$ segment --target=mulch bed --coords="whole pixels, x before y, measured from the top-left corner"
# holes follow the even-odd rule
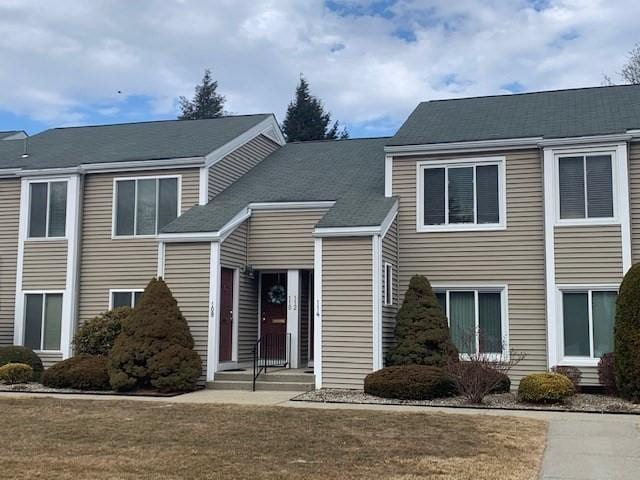
[[[570,412],[604,413],[640,414],[640,404],[635,404],[617,397],[600,394],[579,393],[570,398],[564,403],[545,405],[518,403],[514,393],[497,394],[487,396],[481,405],[468,404],[463,397],[456,397],[428,400],[409,400],[389,399],[373,396],[357,390],[328,389],[306,392],[292,399],[293,401],[326,403],[373,404],[436,407],[470,408],[485,409],[521,410],[557,411]]]
[[[54,388],[46,387],[39,383],[32,382],[32,383],[10,385],[0,384],[0,392],[28,393],[41,394],[70,394],[113,395],[126,397],[129,396],[137,396],[156,397],[171,398],[183,394],[184,392],[165,393],[150,389],[141,389],[129,392],[107,391],[98,391]]]

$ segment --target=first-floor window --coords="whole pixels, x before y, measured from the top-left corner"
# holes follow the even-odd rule
[[[564,346],[564,357],[578,357],[599,358],[606,353],[613,352],[613,334],[615,315],[615,307],[617,296],[617,291],[595,290],[587,289],[580,291],[562,291]]]
[[[25,294],[25,336],[24,345],[34,350],[43,350],[60,351],[60,346],[62,315],[62,301],[63,297],[61,293],[38,293],[36,294]]]
[[[457,290],[436,290],[436,296],[448,318],[452,340],[461,354],[478,354],[483,353],[502,354],[504,349],[503,340],[503,307],[502,290]]]
[[[143,290],[133,290],[129,291],[111,291],[111,308],[127,307],[134,308],[138,303],[143,293]]]

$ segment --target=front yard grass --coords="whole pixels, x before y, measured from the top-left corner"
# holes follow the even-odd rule
[[[0,405],[3,446],[0,476],[4,479],[32,478],[43,479],[192,479],[245,478],[254,480],[269,479],[500,479],[536,479],[544,448],[546,425],[536,420],[507,417],[338,410],[299,409],[295,408],[176,404],[138,401],[92,401],[68,399],[1,398]]]

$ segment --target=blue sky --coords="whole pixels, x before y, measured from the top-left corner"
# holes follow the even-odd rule
[[[420,100],[601,85],[604,73],[616,80],[627,53],[640,39],[636,24],[640,14],[640,2],[587,0],[317,0],[224,0],[210,1],[180,0],[102,1],[62,0],[46,3],[36,0],[4,0],[0,5],[0,61],[0,130],[24,129],[31,134],[55,126],[110,123],[176,118],[178,95],[191,95],[205,68],[211,68],[232,113],[274,112],[281,121],[301,72],[335,119],[347,126],[352,136],[376,136],[392,134]]]

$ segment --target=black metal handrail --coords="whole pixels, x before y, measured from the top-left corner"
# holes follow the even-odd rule
[[[256,391],[256,380],[262,372],[267,373],[267,369],[276,367],[283,368],[290,366],[291,348],[291,333],[283,334],[265,334],[258,339],[253,349],[253,391]]]

